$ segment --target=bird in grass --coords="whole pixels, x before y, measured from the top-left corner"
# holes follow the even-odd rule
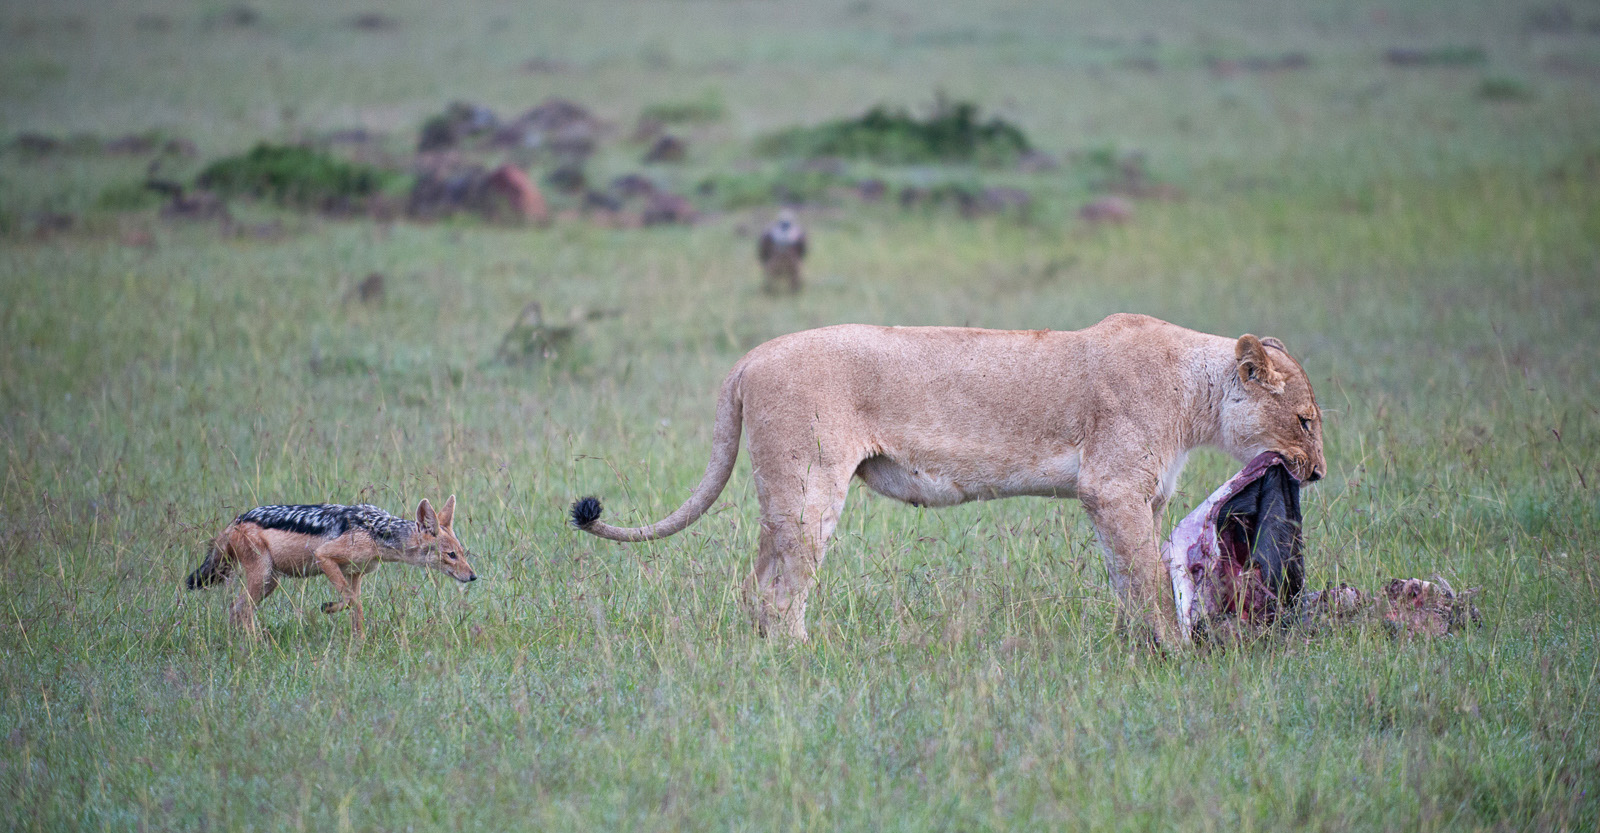
[[[759,242],[758,255],[764,274],[764,288],[769,292],[777,292],[786,287],[788,292],[798,292],[801,284],[801,263],[806,253],[806,235],[793,210],[783,209],[777,216],[776,221],[764,231]]]

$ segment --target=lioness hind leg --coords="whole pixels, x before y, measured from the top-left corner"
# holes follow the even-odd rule
[[[757,483],[762,500],[760,543],[757,564],[745,583],[744,598],[751,619],[761,636],[776,632],[803,642],[810,638],[805,621],[807,600],[848,494],[850,471],[806,472],[786,495],[779,489],[768,490],[765,484]]]

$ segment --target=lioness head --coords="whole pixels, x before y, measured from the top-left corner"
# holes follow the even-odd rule
[[[1278,340],[1246,334],[1238,339],[1235,352],[1237,384],[1229,384],[1223,405],[1221,425],[1225,449],[1243,461],[1266,451],[1276,452],[1284,458],[1297,478],[1307,482],[1318,480],[1327,473],[1322,442],[1322,419],[1312,388],[1304,371]]]

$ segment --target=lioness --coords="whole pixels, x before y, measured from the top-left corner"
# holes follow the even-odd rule
[[[1161,644],[1175,644],[1176,623],[1167,572],[1159,557],[1155,528],[1191,448],[1211,444],[1244,462],[1269,449],[1283,455],[1296,477],[1310,482],[1325,475],[1320,412],[1305,372],[1277,340],[1245,335],[1235,339],[1203,334],[1143,315],[1118,314],[1080,331],[1002,331],[966,328],[841,325],[786,335],[758,346],[737,363],[722,385],[715,419],[712,455],[702,480],[684,504],[658,523],[634,529],[601,523],[599,499],[583,498],[571,507],[574,526],[605,538],[632,543],[669,536],[689,526],[712,505],[732,473],[744,425],[761,512],[759,556],[744,592],[753,620],[763,634],[773,629],[806,640],[805,603],[855,475],[880,494],[919,506],[947,506],[975,500],[1024,495],[1079,498],[1091,517],[1123,608],[1118,614],[1141,620]]]

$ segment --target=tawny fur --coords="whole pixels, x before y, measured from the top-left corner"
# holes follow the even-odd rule
[[[328,614],[351,608],[355,632],[363,632],[363,610],[359,597],[362,577],[383,562],[399,562],[438,570],[464,583],[478,578],[466,560],[467,551],[451,530],[456,500],[452,494],[437,513],[425,498],[418,505],[415,524],[408,524],[370,507],[354,507],[382,514],[391,529],[398,529],[398,538],[386,540],[381,529],[352,525],[340,534],[316,534],[252,522],[248,518],[264,509],[289,509],[298,507],[262,507],[244,514],[228,525],[213,541],[205,561],[186,579],[189,589],[199,589],[226,580],[236,572],[242,573],[244,583],[231,610],[231,622],[255,633],[255,608],[276,589],[280,578],[326,575],[340,598],[321,607]],[[326,506],[330,510],[347,510],[352,507]]]
[[[616,541],[644,541],[671,535],[690,525],[713,504],[732,472],[744,428],[761,512],[759,555],[744,590],[752,619],[763,634],[774,629],[804,641],[806,600],[855,476],[878,493],[916,505],[937,506],[1019,495],[1079,498],[1095,526],[1122,609],[1162,644],[1175,645],[1176,620],[1170,587],[1157,545],[1157,525],[1190,449],[1212,445],[1245,462],[1264,450],[1277,451],[1303,481],[1324,475],[1320,411],[1305,373],[1276,340],[1205,335],[1145,316],[1119,313],[1081,331],[1000,331],[962,328],[844,325],[796,333],[759,345],[734,366],[718,396],[711,458],[701,482],[683,505],[655,525],[623,529],[599,521],[599,502],[589,498],[574,505],[573,522],[585,531]]]

